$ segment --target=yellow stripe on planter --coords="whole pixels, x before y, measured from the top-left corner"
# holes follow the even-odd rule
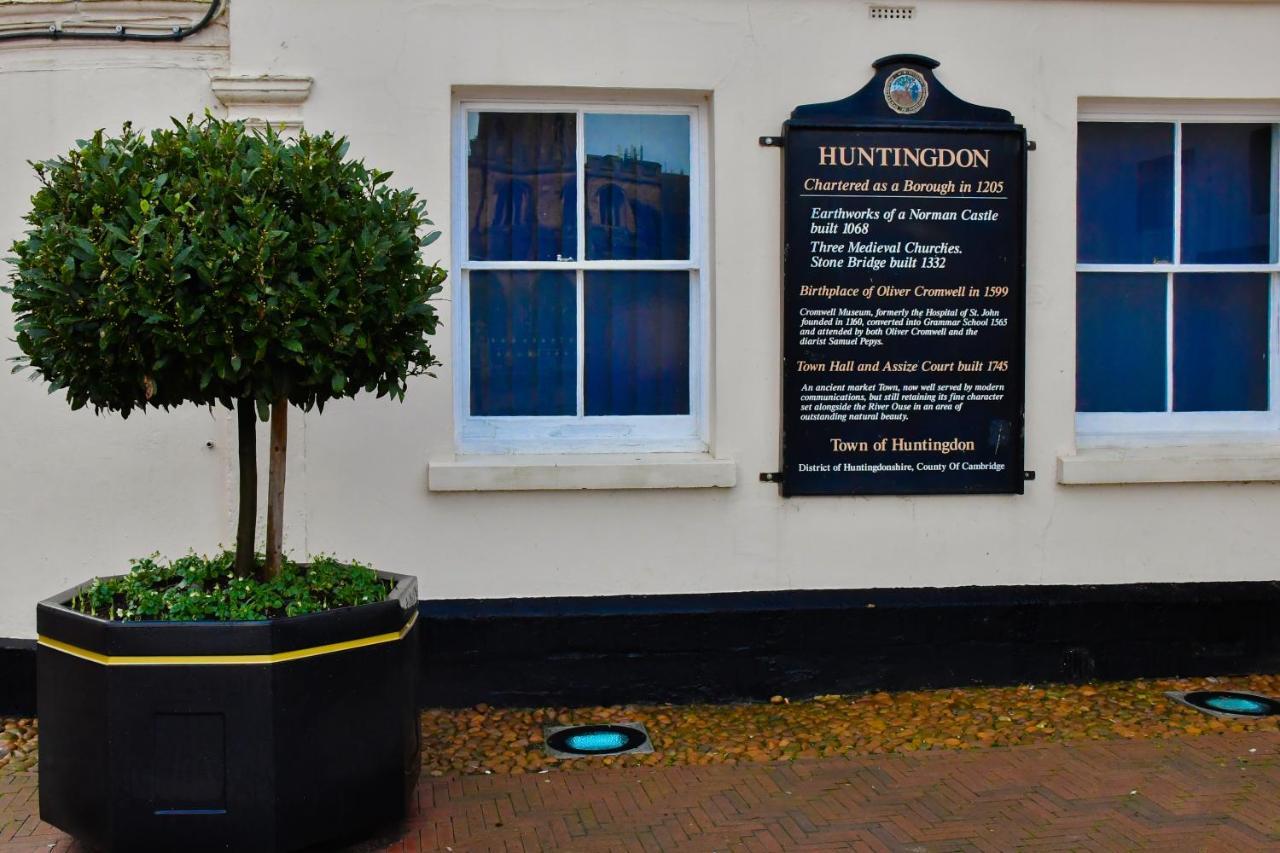
[[[38,644],[89,661],[111,666],[212,665],[259,665],[279,663],[397,641],[403,638],[412,628],[418,616],[416,610],[404,627],[397,631],[335,643],[270,654],[169,656],[111,656],[85,649],[44,636],[38,636]]]

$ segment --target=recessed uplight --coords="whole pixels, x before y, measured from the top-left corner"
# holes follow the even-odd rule
[[[644,726],[637,723],[607,724],[547,727],[544,731],[545,748],[549,755],[559,758],[574,758],[590,756],[603,756],[633,753],[652,753],[653,749]]]
[[[1261,695],[1235,691],[1195,691],[1186,693],[1176,692],[1168,692],[1167,696],[1185,705],[1215,716],[1235,718],[1244,717],[1248,718],[1269,716],[1280,714],[1280,701]]]

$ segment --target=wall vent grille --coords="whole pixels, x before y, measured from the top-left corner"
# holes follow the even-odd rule
[[[869,10],[870,19],[881,20],[912,20],[915,16],[915,6],[881,5],[870,5]]]

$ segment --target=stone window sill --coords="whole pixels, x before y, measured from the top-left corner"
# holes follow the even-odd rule
[[[660,453],[656,454],[609,454],[502,456],[451,456],[430,460],[428,467],[428,489],[435,492],[512,491],[543,490],[729,488],[736,484],[736,464],[733,460],[715,458],[707,454]]]
[[[1087,484],[1225,482],[1280,481],[1280,443],[1266,443],[1194,445],[1126,448],[1116,447],[1081,448],[1074,453],[1058,456],[1058,482],[1066,485]]]

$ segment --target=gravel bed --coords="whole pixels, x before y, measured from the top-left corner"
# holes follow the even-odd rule
[[[1232,720],[1212,717],[1169,700],[1163,692],[1205,689],[1243,690],[1280,698],[1280,674],[1219,678],[1147,680],[1087,684],[976,688],[821,696],[799,701],[776,695],[770,703],[719,705],[640,705],[576,708],[508,708],[426,709],[421,716],[424,771],[434,776],[592,769],[607,766],[732,764],[940,749],[967,749],[1067,741],[1200,736],[1219,732],[1280,731],[1280,717]],[[558,760],[544,754],[543,726],[606,722],[640,722],[648,728],[655,751],[649,754]],[[0,718],[0,774],[35,769],[38,758],[38,725],[32,718]]]
[[[30,769],[36,765],[38,744],[38,729],[36,720],[29,718],[0,717],[0,775]]]
[[[481,705],[468,709],[427,709],[422,716],[424,770],[432,775],[545,772],[617,766],[730,764],[939,749],[971,749],[1045,742],[1198,736],[1217,732],[1261,730],[1280,731],[1277,718],[1224,721],[1183,706],[1163,696],[1165,690],[1238,689],[1280,697],[1280,675],[1258,675],[1215,679],[1144,680],[1076,685],[1025,686],[822,696],[803,701],[774,697],[771,703],[720,705],[497,709]],[[542,727],[611,721],[641,722],[649,729],[654,754],[556,760],[543,753]]]

